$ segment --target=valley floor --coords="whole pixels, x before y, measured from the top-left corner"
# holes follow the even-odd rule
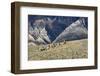
[[[42,49],[42,50],[40,49],[44,47],[39,45],[40,46],[31,46],[33,45],[28,46],[28,60],[47,60],[62,59],[74,59],[87,58],[88,56],[88,43],[87,39],[81,39],[81,40],[67,41],[64,43],[65,42],[59,43],[55,43],[57,44],[52,47],[51,45],[53,44],[49,44],[48,46],[46,45],[45,44],[46,48],[47,49]]]

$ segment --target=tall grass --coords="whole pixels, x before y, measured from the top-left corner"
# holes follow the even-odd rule
[[[81,39],[81,40],[67,41],[65,42],[67,43],[63,43],[63,42],[59,44],[61,45],[57,45],[54,47],[49,47],[49,49],[44,49],[43,51],[39,50],[44,47],[40,45],[38,46],[29,46],[28,49],[28,60],[47,60],[62,59],[74,59],[87,58],[88,56],[88,44],[87,39]]]

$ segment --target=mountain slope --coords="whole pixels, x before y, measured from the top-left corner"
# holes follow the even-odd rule
[[[53,42],[53,43],[58,42],[60,42],[66,40],[75,40],[80,39],[87,38],[88,34],[88,32],[86,28],[84,27],[84,23],[82,22],[84,22],[82,18],[80,18],[80,19],[73,23],[62,32]]]
[[[69,17],[61,16],[40,16],[42,15],[37,16],[33,15],[34,16],[29,16],[32,18],[29,18],[28,27],[29,27],[28,29],[28,33],[32,36],[31,39],[31,41],[29,38],[29,42],[30,41],[37,43],[35,44],[40,44],[38,43],[43,44],[41,43],[45,44],[48,44],[53,42],[57,42],[67,40],[74,40],[78,39],[85,38],[87,37],[88,23],[88,18],[86,17],[71,17],[67,16]],[[32,37],[33,37],[33,41],[32,41]]]
[[[45,29],[47,32],[47,34],[51,42],[55,40],[57,36],[59,36],[60,33],[67,27],[74,22],[80,18],[80,17],[66,16],[56,16],[42,15],[30,15],[29,14],[28,19],[33,29],[37,27],[37,28],[41,27],[45,27]],[[37,30],[36,32],[38,33]]]
[[[51,42],[47,34],[47,32],[45,28],[45,23],[43,19],[38,19],[40,20],[35,20],[34,24],[33,22],[31,26],[29,22],[29,41],[30,41],[37,44],[46,44]]]
[[[57,36],[59,36],[60,33],[67,27],[78,19],[78,17],[62,17],[64,16],[60,17],[62,16],[58,17],[60,16],[52,18],[49,17],[47,20],[46,29],[48,33],[50,40],[53,41],[55,40]]]

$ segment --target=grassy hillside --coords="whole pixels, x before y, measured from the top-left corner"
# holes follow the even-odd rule
[[[88,45],[87,39],[82,39],[80,40],[68,41],[60,43],[55,44],[51,44],[43,46],[44,45],[40,46],[41,45],[37,46],[32,46],[31,44],[28,48],[28,60],[46,60],[61,59],[74,59],[83,58],[87,58],[88,56],[88,47],[87,49]]]

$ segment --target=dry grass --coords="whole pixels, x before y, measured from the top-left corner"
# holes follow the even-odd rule
[[[41,47],[44,47],[42,46],[29,46],[28,49],[28,60],[46,60],[61,59],[74,59],[83,58],[87,58],[88,56],[88,47],[87,49],[88,44],[87,39],[83,39],[81,40],[67,41],[65,44],[61,43],[61,44],[56,46],[52,48],[52,47],[43,51],[40,50]]]

